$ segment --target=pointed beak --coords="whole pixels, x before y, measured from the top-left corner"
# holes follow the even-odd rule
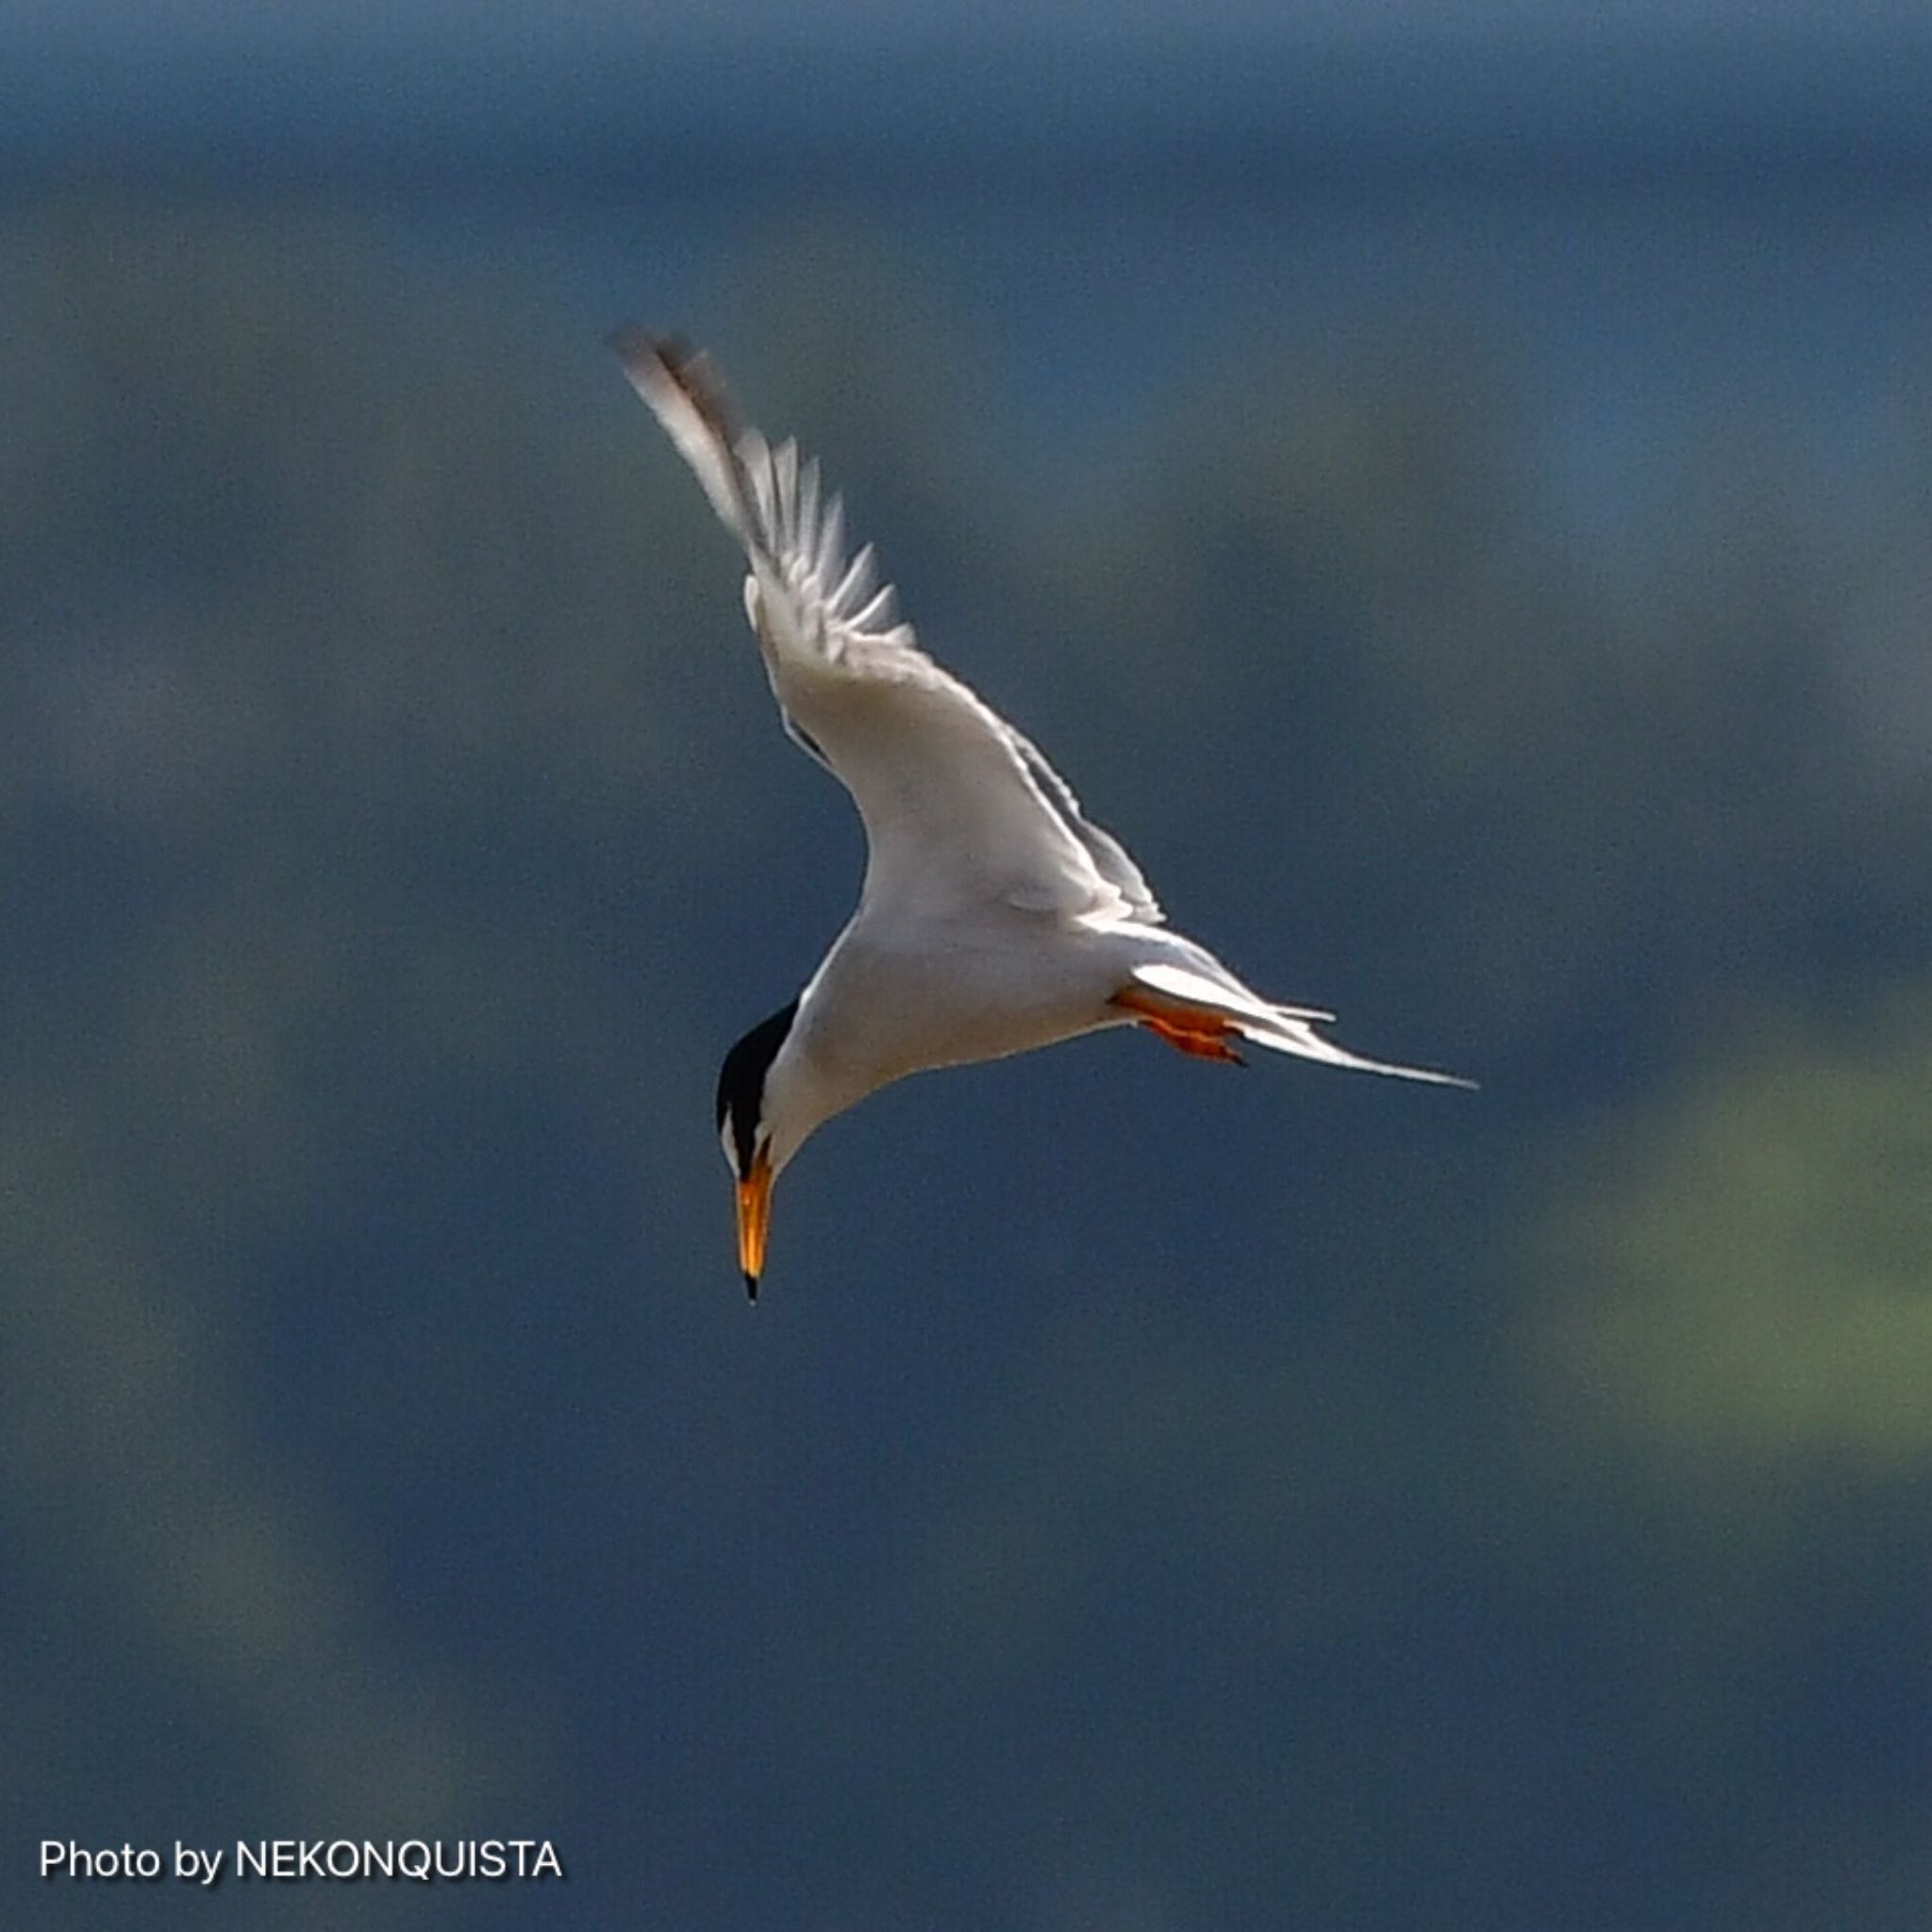
[[[769,1223],[773,1176],[768,1148],[758,1149],[748,1175],[737,1183],[737,1225],[740,1260],[749,1298],[756,1302],[759,1279],[763,1272]]]

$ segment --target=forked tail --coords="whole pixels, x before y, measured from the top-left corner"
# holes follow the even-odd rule
[[[1317,1032],[1316,1025],[1334,1017],[1315,1008],[1273,1005],[1230,979],[1228,984],[1185,966],[1157,960],[1133,967],[1130,983],[1113,1001],[1170,1044],[1195,1057],[1239,1062],[1241,1055],[1229,1042],[1230,1035],[1259,1046],[1344,1068],[1473,1090],[1475,1082],[1441,1072],[1374,1060],[1351,1052]]]

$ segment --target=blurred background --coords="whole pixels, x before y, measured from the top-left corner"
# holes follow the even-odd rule
[[[701,1926],[711,1932],[1265,1932],[1287,1925],[1426,1932],[1918,1932],[1932,1910],[1932,96],[1926,18],[1889,6],[1133,5],[1063,11],[724,0],[695,9],[13,3],[0,26],[0,1683],[11,1924]],[[931,647],[1041,741],[1188,928],[1278,996],[1335,1006],[1349,1044],[1478,1076],[1474,1097],[1273,1064],[1233,1076],[1121,1034],[891,1091],[824,1133],[780,1187],[765,1299],[744,1306],[710,1098],[724,1046],[795,991],[853,904],[863,849],[848,802],[781,739],[740,612],[736,555],[599,341],[626,314],[711,345],[755,421],[819,449]],[[565,1885],[87,1887],[35,1879],[37,1845],[341,1836],[552,1839]]]

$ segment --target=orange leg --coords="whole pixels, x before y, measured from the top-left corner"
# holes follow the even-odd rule
[[[1174,1048],[1191,1057],[1241,1065],[1246,1062],[1229,1041],[1239,1036],[1232,1023],[1220,1014],[1159,999],[1131,986],[1115,994],[1111,1003],[1133,1014],[1138,1022]]]

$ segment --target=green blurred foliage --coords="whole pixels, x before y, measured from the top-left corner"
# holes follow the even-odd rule
[[[1932,1467],[1932,1127],[1924,1104],[1932,1077],[1932,1033],[1922,999],[1883,1002],[1851,1039],[1842,1022],[1825,1036],[1795,1015],[1761,1012],[1735,1052],[1617,1128],[1614,1143],[1588,1166],[1584,1186],[1562,1189],[1555,1224],[1546,1231],[1551,1277],[1539,1300],[1541,1375],[1575,1427],[1591,1412],[1636,1451],[1702,1467],[1707,1480],[1728,1485],[1782,1470],[1786,1482],[1898,1479]]]
[[[999,381],[868,246],[825,221],[775,237],[727,278],[731,367],[761,421],[818,444],[936,649],[1040,735],[1191,925],[1284,994],[1342,1005],[1351,1040],[1478,1073],[1489,1091],[1456,1113],[1363,1083],[1215,1084],[1115,1043],[879,1100],[780,1206],[780,1237],[824,1272],[748,1332],[733,1299],[708,1087],[722,1044],[796,983],[845,908],[858,854],[841,802],[779,745],[738,620],[728,546],[618,381],[589,413],[540,403],[470,291],[408,275],[343,223],[78,200],[14,223],[0,367],[4,1081],[0,1083],[0,1520],[7,1527],[10,1807],[30,1834],[556,1831],[584,1922],[907,1924],[1906,1928],[1924,1922],[1926,1660],[1910,1653],[1927,1522],[1928,740],[1873,696],[1932,558],[1923,436],[1878,534],[1795,518],[1776,490],[1691,488],[1655,558],[1608,582],[1542,531],[1507,369],[1416,343],[1184,373],[1121,472],[1023,490],[1002,480]],[[356,1912],[470,1924],[491,1901],[368,1893]],[[336,1922],[325,1891],[247,1901],[266,1923]],[[94,1902],[56,1889],[45,1922],[80,1923]]]

